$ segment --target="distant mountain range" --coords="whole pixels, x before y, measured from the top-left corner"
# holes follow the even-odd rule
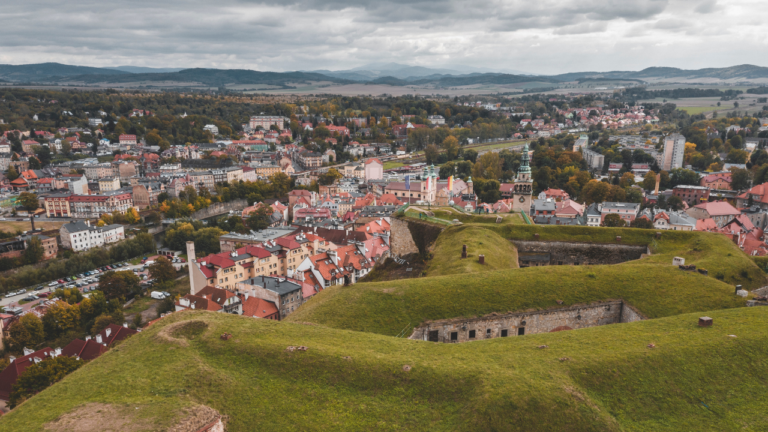
[[[103,85],[140,83],[144,85],[151,84],[159,87],[171,83],[188,83],[192,86],[203,86],[220,87],[230,85],[269,85],[287,88],[297,84],[320,82],[332,84],[381,84],[395,86],[413,85],[417,86],[454,87],[481,84],[514,84],[530,82],[561,83],[578,81],[606,79],[639,81],[652,80],[673,81],[686,79],[751,80],[768,78],[768,68],[750,65],[692,70],[664,67],[652,67],[637,71],[579,72],[548,76],[502,73],[489,71],[468,73],[456,69],[437,69],[393,63],[375,63],[348,70],[332,71],[325,70],[286,72],[267,72],[239,69],[203,69],[148,68],[133,66],[122,66],[111,68],[102,68],[66,65],[57,63],[44,63],[25,65],[0,65],[0,80],[22,83],[61,84],[99,84]]]

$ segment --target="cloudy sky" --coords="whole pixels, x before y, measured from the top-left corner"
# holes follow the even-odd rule
[[[0,4],[0,64],[54,62],[94,66],[117,66],[242,68],[274,71],[354,68],[371,62],[392,62],[431,67],[466,67],[545,74],[581,71],[637,70],[652,66],[669,66],[690,69],[728,66],[747,63],[768,66],[768,38],[765,31],[768,13],[764,0],[431,0],[216,0],[139,0],[127,1],[99,0],[3,0]]]

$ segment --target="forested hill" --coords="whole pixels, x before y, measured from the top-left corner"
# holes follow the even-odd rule
[[[588,78],[631,79],[645,79],[678,78],[682,79],[699,78],[710,78],[726,80],[731,79],[749,79],[768,78],[768,68],[746,64],[722,68],[709,68],[694,70],[690,70],[668,67],[652,67],[637,71],[584,72],[560,74],[552,76],[552,78],[563,81],[571,81]]]
[[[129,73],[123,71],[103,68],[99,68],[83,66],[75,66],[56,63],[42,63],[40,64],[16,65],[0,65],[0,78],[10,81],[48,81],[52,76],[65,77],[79,75],[124,75]]]
[[[341,83],[349,83],[353,81],[330,77],[316,73],[296,72],[266,72],[237,69],[226,70],[196,68],[170,73],[151,73],[112,75],[85,75],[65,77],[59,81],[66,82],[106,83],[155,82],[174,82],[197,83],[216,87],[220,86],[238,84],[262,84],[283,86],[292,83],[304,83],[314,81]]]

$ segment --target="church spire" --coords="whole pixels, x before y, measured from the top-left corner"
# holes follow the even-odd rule
[[[529,164],[529,148],[527,143],[525,143],[522,151],[521,164],[518,173],[530,173],[531,171]]]

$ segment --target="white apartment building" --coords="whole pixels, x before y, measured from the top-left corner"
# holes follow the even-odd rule
[[[215,136],[218,135],[219,131],[218,127],[212,124],[207,124],[209,125],[205,125],[203,128],[204,131],[208,131],[213,135]]]
[[[662,170],[669,171],[676,168],[681,168],[683,165],[684,152],[686,140],[684,136],[679,134],[671,134],[665,138],[663,151],[661,155],[662,162],[659,164]]]
[[[289,119],[285,117],[281,116],[251,116],[249,123],[250,128],[254,130],[260,126],[265,130],[269,130],[271,125],[276,125],[278,129],[282,131],[284,127],[284,122],[289,121]]]
[[[116,242],[125,238],[124,229],[123,225],[115,224],[109,225],[102,227],[92,227],[89,220],[84,222],[71,222],[64,225],[60,228],[60,236],[63,248],[70,249],[74,251],[85,251],[97,247]]]

